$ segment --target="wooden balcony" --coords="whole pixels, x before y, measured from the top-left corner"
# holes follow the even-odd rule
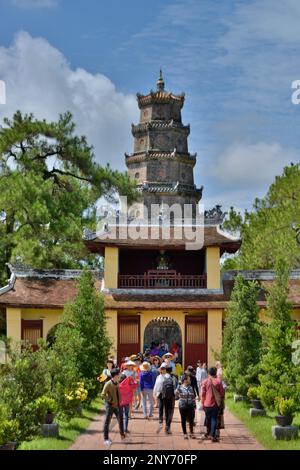
[[[181,288],[192,289],[207,288],[207,275],[182,275],[174,270],[169,270],[161,269],[159,270],[149,270],[142,275],[131,275],[119,274],[118,285],[119,288],[130,289],[172,289]]]

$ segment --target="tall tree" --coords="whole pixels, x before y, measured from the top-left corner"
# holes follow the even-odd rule
[[[95,218],[96,202],[101,196],[112,197],[116,192],[128,197],[129,203],[136,198],[136,189],[127,175],[96,164],[92,147],[87,144],[86,137],[75,135],[75,126],[70,113],[62,114],[57,122],[48,122],[35,119],[32,115],[23,115],[18,110],[11,120],[4,118],[4,124],[0,130],[0,277],[4,277],[5,263],[17,260],[36,267],[53,268],[78,267],[80,259],[87,258],[87,253],[82,242],[83,227],[94,228]]]
[[[295,227],[300,229],[300,164],[291,165],[284,168],[282,175],[276,177],[274,182],[270,187],[265,197],[261,199],[256,199],[251,212],[246,212],[244,217],[232,208],[228,220],[224,222],[224,228],[235,231],[239,229],[241,233],[242,245],[237,256],[225,261],[223,269],[273,269],[278,258],[284,259],[290,267],[299,267],[300,261],[300,247],[296,239]]]
[[[293,363],[292,356],[292,345],[295,332],[295,326],[291,318],[292,307],[288,300],[288,288],[289,270],[285,260],[278,260],[276,267],[276,279],[273,285],[269,289],[267,301],[267,311],[270,321],[265,330],[266,336],[266,351],[262,358],[261,367],[262,371],[259,377],[261,385],[261,389],[260,396],[265,406],[271,409],[274,409],[274,401],[277,396],[282,396],[288,398],[299,392],[299,368]]]
[[[61,324],[57,327],[56,339],[53,347],[63,357],[70,358],[76,365],[78,372],[78,377],[83,379],[88,388],[90,397],[95,397],[99,389],[99,383],[96,378],[104,367],[110,349],[111,343],[106,330],[106,323],[104,315],[104,309],[103,298],[96,289],[94,283],[95,281],[91,272],[86,269],[84,269],[77,283],[77,294],[73,302],[72,302],[65,307]]]
[[[236,392],[246,395],[249,385],[258,383],[259,364],[261,352],[261,338],[259,320],[258,316],[259,310],[257,303],[257,297],[259,289],[259,284],[255,281],[247,282],[240,274],[235,280],[230,303],[227,312],[227,318],[224,333],[224,339],[221,354],[221,359],[226,371],[226,377],[229,383]]]

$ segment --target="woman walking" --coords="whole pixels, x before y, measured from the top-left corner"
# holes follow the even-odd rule
[[[218,417],[224,396],[224,389],[221,382],[217,377],[217,370],[214,366],[208,370],[209,377],[203,382],[201,392],[201,399],[203,407],[205,412],[207,431],[205,438],[211,439],[213,443],[214,442],[218,442],[219,440],[217,433]]]
[[[129,434],[128,426],[130,410],[133,398],[134,391],[138,385],[133,378],[133,377],[122,374],[120,378],[119,388],[120,394],[120,400],[121,416],[124,420],[124,432]]]
[[[145,419],[151,418],[153,415],[154,401],[153,394],[153,390],[155,383],[156,377],[151,370],[151,366],[149,362],[144,362],[140,367],[141,372],[140,377],[140,385],[142,397],[142,406],[143,414]],[[149,403],[149,412],[148,409],[148,401]]]
[[[189,436],[191,439],[195,439],[194,432],[193,433],[194,425],[194,417],[196,405],[195,395],[192,387],[190,384],[190,377],[186,374],[184,374],[181,379],[181,384],[177,388],[175,394],[175,398],[179,400],[179,410],[181,418],[181,422],[182,430],[184,435],[184,439],[188,439],[187,429],[186,425],[188,421],[190,433]]]

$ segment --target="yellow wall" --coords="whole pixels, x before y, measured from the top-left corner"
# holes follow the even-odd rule
[[[222,344],[222,316],[223,312],[222,309],[215,309],[211,310],[208,310],[207,315],[207,332],[208,354],[208,365],[209,367],[214,365],[216,361],[214,357],[214,352],[220,352]]]
[[[206,259],[207,281],[207,289],[219,289],[221,280],[220,273],[220,247],[207,247],[206,252]]]
[[[43,338],[46,339],[48,333],[51,328],[60,322],[62,310],[54,309],[29,309],[11,308],[7,308],[7,337],[12,338],[16,342],[21,342],[21,320],[43,320]]]
[[[104,277],[104,284],[105,288],[118,288],[118,275],[119,253],[119,249],[115,247],[105,247],[105,257],[104,264],[105,262]]]
[[[21,309],[19,308],[7,308],[6,314],[7,322],[7,337],[12,339],[15,342],[20,342],[21,340]]]
[[[110,338],[112,342],[111,353],[112,356],[116,358],[117,356],[118,331],[117,311],[115,310],[107,310],[105,311],[106,323],[107,333]]]
[[[61,316],[63,310],[55,309],[22,309],[22,319],[27,320],[43,320],[43,338],[46,339],[49,331],[54,326],[60,322]]]

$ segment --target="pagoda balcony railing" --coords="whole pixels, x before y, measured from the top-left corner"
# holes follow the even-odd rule
[[[186,289],[202,289],[207,287],[207,278],[206,274],[202,275],[182,275],[175,270],[160,269],[156,270],[148,270],[145,274],[139,275],[119,274],[118,285],[119,288],[128,289],[177,289],[181,288]]]

